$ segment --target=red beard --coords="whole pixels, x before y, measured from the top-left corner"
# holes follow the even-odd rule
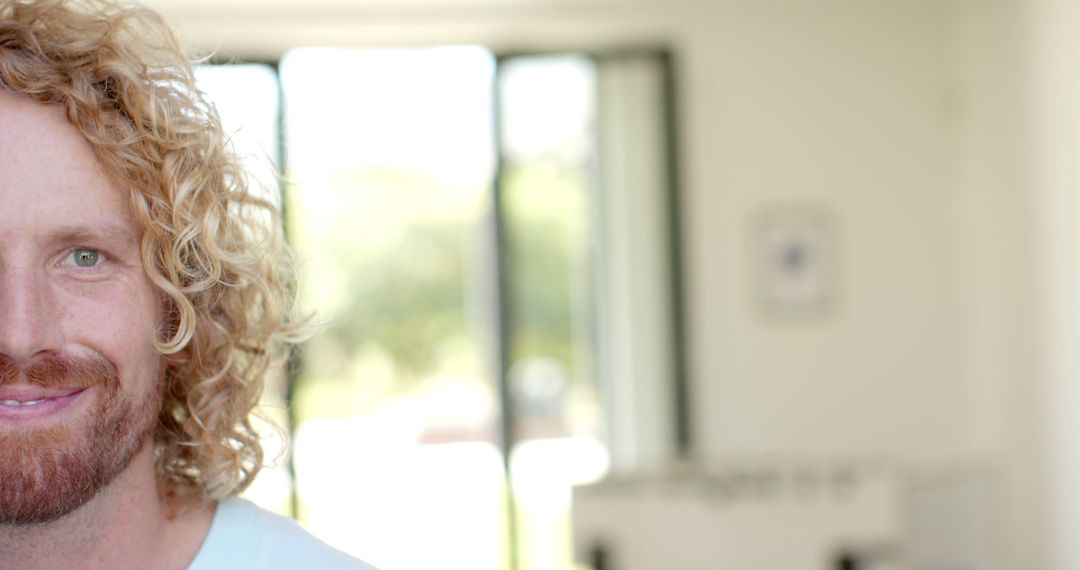
[[[115,366],[103,357],[89,358],[50,353],[22,371],[8,356],[0,354],[0,386],[20,382],[48,388],[97,388],[96,400],[89,412],[69,421],[43,428],[0,431],[0,525],[27,525],[51,522],[81,507],[123,471],[140,449],[150,441],[161,398],[160,391],[156,387],[145,394],[123,392]]]

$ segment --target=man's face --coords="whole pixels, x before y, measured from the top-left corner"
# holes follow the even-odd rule
[[[160,405],[161,358],[152,343],[160,314],[158,298],[140,262],[140,230],[128,209],[124,195],[104,174],[90,147],[77,130],[66,121],[61,110],[19,98],[0,89],[0,525],[46,523],[79,508],[118,475],[149,441]]]

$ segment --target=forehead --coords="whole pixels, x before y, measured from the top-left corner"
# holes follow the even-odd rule
[[[0,235],[21,235],[54,230],[58,227],[77,227],[91,229],[104,226],[126,228],[134,232],[135,226],[124,196],[108,177],[98,161],[90,145],[78,130],[68,122],[61,108],[35,102],[0,89],[0,174]]]

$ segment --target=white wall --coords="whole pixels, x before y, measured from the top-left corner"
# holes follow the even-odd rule
[[[1001,548],[1010,568],[1080,569],[1080,550],[1074,544],[1080,528],[1080,413],[1080,158],[1080,73],[1074,61],[1080,47],[1074,24],[1080,17],[1080,6],[1064,2],[987,2],[969,0],[954,2],[954,39],[958,48],[957,72],[965,109],[957,185],[964,240],[958,262],[964,265],[964,366],[975,447],[994,459],[1002,491],[999,508]]]
[[[1037,319],[1036,254],[1042,246],[1036,241],[1036,205],[1031,185],[1029,88],[1025,79],[1032,58],[1026,43],[1024,5],[1017,2],[989,2],[966,0],[954,2],[953,35],[955,79],[963,110],[958,142],[960,151],[956,172],[958,225],[963,240],[958,261],[966,278],[962,303],[964,376],[968,394],[974,449],[992,459],[998,491],[996,527],[1001,568],[1054,568],[1047,559],[1044,451],[1044,392],[1038,348],[1042,341]]]
[[[941,7],[906,3],[895,6],[722,10],[691,28],[686,46],[689,188],[688,211],[693,331],[695,416],[704,452],[718,455],[734,452],[856,453],[873,451],[926,454],[953,453],[967,446],[965,393],[959,380],[956,254],[954,191],[950,184],[955,116],[947,84],[945,19]],[[833,209],[840,234],[840,302],[834,313],[815,321],[778,323],[761,317],[750,289],[750,221],[765,205],[806,200]]]
[[[1064,2],[1026,3],[1022,16],[1026,65],[1021,80],[1025,87],[1025,114],[1029,127],[1026,139],[1028,171],[1024,181],[1029,186],[1034,228],[1032,307],[1036,320],[1037,343],[1033,355],[1037,367],[1038,398],[1032,406],[1042,423],[1035,424],[1038,456],[1032,462],[1045,473],[1032,481],[1045,490],[1040,505],[1045,510],[1045,536],[1046,568],[1080,568],[1080,549],[1075,545],[1080,526],[1080,423],[1080,243],[1076,236],[1080,223],[1080,76],[1074,56],[1080,52],[1080,40],[1073,24],[1080,16],[1080,5]]]

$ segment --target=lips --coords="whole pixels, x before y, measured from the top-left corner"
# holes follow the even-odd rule
[[[15,402],[24,403],[47,400],[69,396],[84,389],[83,387],[55,388],[45,388],[37,386],[27,385],[7,385],[5,386],[0,386],[0,404]]]
[[[0,421],[21,421],[43,419],[61,413],[77,400],[87,390],[84,388],[74,388],[62,389],[54,388],[46,389],[38,387],[25,385],[10,385],[0,387]]]

